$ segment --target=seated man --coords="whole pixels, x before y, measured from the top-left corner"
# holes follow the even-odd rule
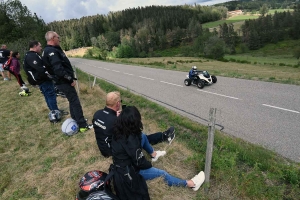
[[[198,78],[198,74],[197,67],[196,66],[192,66],[192,68],[189,72],[189,77],[192,81],[193,84],[194,80],[197,80]]]
[[[98,147],[101,153],[104,157],[108,157],[112,156],[111,144],[112,138],[112,134],[115,122],[121,111],[121,106],[122,100],[119,92],[115,91],[116,92],[111,92],[107,94],[106,99],[106,108],[99,110],[95,113],[92,121],[96,139]],[[164,151],[154,151],[153,147],[150,144],[154,145],[163,141],[167,141],[170,145],[175,137],[175,131],[174,127],[170,127],[169,129],[164,132],[160,132],[149,135],[142,134],[141,142],[142,148],[152,157],[152,161],[155,162],[161,156],[165,155],[167,153]]]

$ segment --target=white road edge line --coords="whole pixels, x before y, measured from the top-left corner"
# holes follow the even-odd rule
[[[133,74],[123,72],[125,73],[123,74],[130,75],[132,76]]]
[[[225,97],[238,100],[242,100],[241,99],[234,97],[224,95],[216,93],[214,93],[202,90],[198,89],[197,88],[198,91],[207,93],[216,95]]]
[[[296,113],[300,114],[300,112],[296,111],[283,108],[269,105],[265,104],[261,104],[264,106],[265,106],[278,109],[282,110]]]
[[[160,81],[160,82],[172,85],[180,87],[184,87],[181,85],[179,85],[167,82],[163,81]]]
[[[153,79],[141,76],[138,76],[141,78],[151,80],[155,80]]]

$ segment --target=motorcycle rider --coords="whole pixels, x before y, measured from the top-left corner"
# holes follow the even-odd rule
[[[198,74],[197,67],[196,66],[192,66],[191,70],[189,72],[189,78],[193,81],[191,82],[195,84],[196,83],[198,78]]]

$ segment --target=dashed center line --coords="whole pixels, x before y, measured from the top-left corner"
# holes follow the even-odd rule
[[[239,100],[241,100],[241,99],[234,97],[229,96],[216,93],[209,92],[204,90],[197,89],[198,91],[207,93],[216,95],[221,96],[228,98]]]
[[[113,70],[112,71],[119,73],[121,71]]]
[[[168,84],[180,87],[184,87],[181,85],[179,85],[167,82],[163,81],[159,81],[162,83]]]
[[[150,80],[154,80],[154,79],[146,77],[140,76],[139,77],[141,78]]]
[[[283,108],[269,105],[267,104],[263,104],[261,105],[265,106],[278,109],[282,110],[296,113],[300,114],[300,112],[293,110]]]
[[[128,75],[133,76],[133,74],[127,73],[124,72],[124,74]]]
[[[104,68],[103,69],[110,71],[110,69]]]

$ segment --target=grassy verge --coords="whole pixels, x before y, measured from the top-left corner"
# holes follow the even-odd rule
[[[79,180],[85,172],[96,169],[106,171],[112,159],[105,159],[99,153],[92,130],[84,134],[80,134],[70,137],[64,136],[61,132],[61,123],[52,125],[48,120],[48,110],[42,95],[37,88],[30,88],[32,95],[28,97],[18,97],[19,88],[15,79],[9,82],[0,81],[1,92],[0,105],[1,112],[0,123],[1,128],[0,139],[0,152],[1,156],[0,163],[0,200],[7,200],[28,199],[33,200],[60,200],[73,199],[78,189]],[[173,187],[166,186],[162,179],[157,179],[147,182],[151,198],[156,200],[165,199],[297,199],[300,195],[300,165],[280,157],[272,152],[255,145],[250,144],[239,139],[231,137],[221,132],[216,132],[212,165],[210,188],[208,194],[203,190],[205,186],[196,193],[187,188]],[[78,76],[80,83],[80,97],[85,115],[90,121],[95,111],[103,107],[105,103],[105,94],[110,91],[119,90],[122,94],[122,99],[125,104],[137,106],[143,116],[144,132],[149,133],[163,130],[172,124],[176,129],[176,138],[171,146],[164,143],[154,145],[155,149],[166,150],[168,154],[153,165],[156,167],[161,168],[180,178],[190,178],[200,170],[204,170],[207,133],[207,127],[203,126],[130,92],[119,88],[104,81],[98,79],[94,88],[90,88],[89,76],[79,71]],[[58,98],[59,108],[68,110],[68,103],[66,99]]]
[[[219,76],[239,78],[253,80],[258,80],[262,81],[289,84],[300,85],[300,67],[286,66],[284,63],[282,67],[279,63],[283,62],[281,59],[277,60],[278,64],[267,63],[258,57],[252,57],[251,55],[252,60],[249,60],[250,56],[242,55],[237,55],[235,56],[226,56],[229,62],[224,62],[218,61],[202,58],[180,57],[168,57],[146,58],[115,59],[110,60],[114,62],[130,64],[142,66],[172,70],[183,71],[188,72],[191,68],[191,66],[196,65],[199,70],[206,70],[210,73]],[[276,62],[276,61],[269,58],[269,61]],[[232,58],[234,61],[230,61]]]

